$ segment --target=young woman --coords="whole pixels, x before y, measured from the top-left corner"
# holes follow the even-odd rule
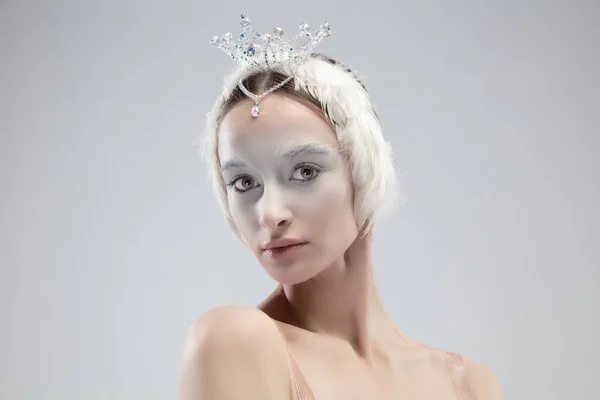
[[[310,51],[297,66],[284,63],[236,70],[226,82],[224,90],[208,117],[204,138],[218,197],[229,226],[279,286],[258,307],[222,306],[202,314],[190,327],[184,353],[181,392],[182,400],[287,400],[376,399],[411,400],[502,399],[500,385],[490,370],[464,357],[422,345],[404,334],[387,314],[377,292],[371,253],[372,236],[376,220],[395,199],[395,180],[390,148],[382,135],[380,123],[364,85],[352,71],[333,60]]]

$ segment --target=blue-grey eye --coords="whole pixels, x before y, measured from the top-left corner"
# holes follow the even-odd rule
[[[312,166],[307,165],[303,165],[303,166],[298,167],[294,172],[292,176],[293,179],[302,180],[310,180],[315,178],[319,171],[314,167]]]
[[[254,186],[254,181],[252,178],[248,177],[242,177],[237,180],[234,184],[234,188],[239,191],[246,191],[252,189]]]

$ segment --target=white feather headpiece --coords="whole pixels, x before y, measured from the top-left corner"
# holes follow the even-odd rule
[[[370,232],[375,221],[394,209],[397,204],[398,195],[390,145],[383,136],[381,125],[368,93],[361,83],[362,79],[356,72],[351,72],[341,64],[331,62],[320,55],[313,55],[299,65],[280,63],[270,65],[268,69],[293,77],[295,90],[306,93],[320,102],[325,118],[331,122],[342,151],[351,162],[351,170],[357,198],[354,207],[355,216],[359,226],[364,226],[366,233]],[[218,157],[218,132],[222,109],[238,84],[257,71],[253,68],[242,67],[235,70],[225,77],[221,94],[207,115],[204,132],[198,138],[196,143],[202,145],[202,152],[211,165],[213,184],[227,221],[234,232],[239,232],[229,212],[226,189],[220,173],[220,161]]]

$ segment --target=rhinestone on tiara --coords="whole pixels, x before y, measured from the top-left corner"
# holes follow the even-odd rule
[[[309,23],[302,23],[299,28],[299,33],[290,40],[283,39],[283,29],[279,27],[274,28],[272,33],[258,33],[251,27],[251,22],[245,15],[241,15],[240,24],[243,32],[235,42],[230,32],[225,33],[222,37],[214,36],[209,43],[227,53],[241,68],[254,67],[267,67],[282,64],[290,65],[293,71],[308,59],[316,45],[320,43],[324,38],[331,35],[331,29],[328,22],[323,22],[317,31],[312,32]],[[253,117],[258,117],[260,113],[259,101],[265,96],[283,86],[293,78],[293,75],[259,95],[252,93],[244,87],[241,78],[238,83],[240,90],[249,97],[256,103],[251,112]],[[306,39],[304,43],[298,46],[298,42],[302,39]]]

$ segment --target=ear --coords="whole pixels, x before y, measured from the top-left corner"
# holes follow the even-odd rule
[[[347,263],[356,265],[360,265],[369,262],[370,258],[370,254],[372,243],[372,237],[371,232],[367,232],[365,229],[361,229],[353,242],[344,254],[344,258]]]
[[[367,232],[367,228],[369,225],[371,221],[371,217],[368,217],[362,225],[359,230],[359,234],[357,235],[367,237],[365,236],[370,236],[371,241],[372,239],[372,228],[370,232]]]

